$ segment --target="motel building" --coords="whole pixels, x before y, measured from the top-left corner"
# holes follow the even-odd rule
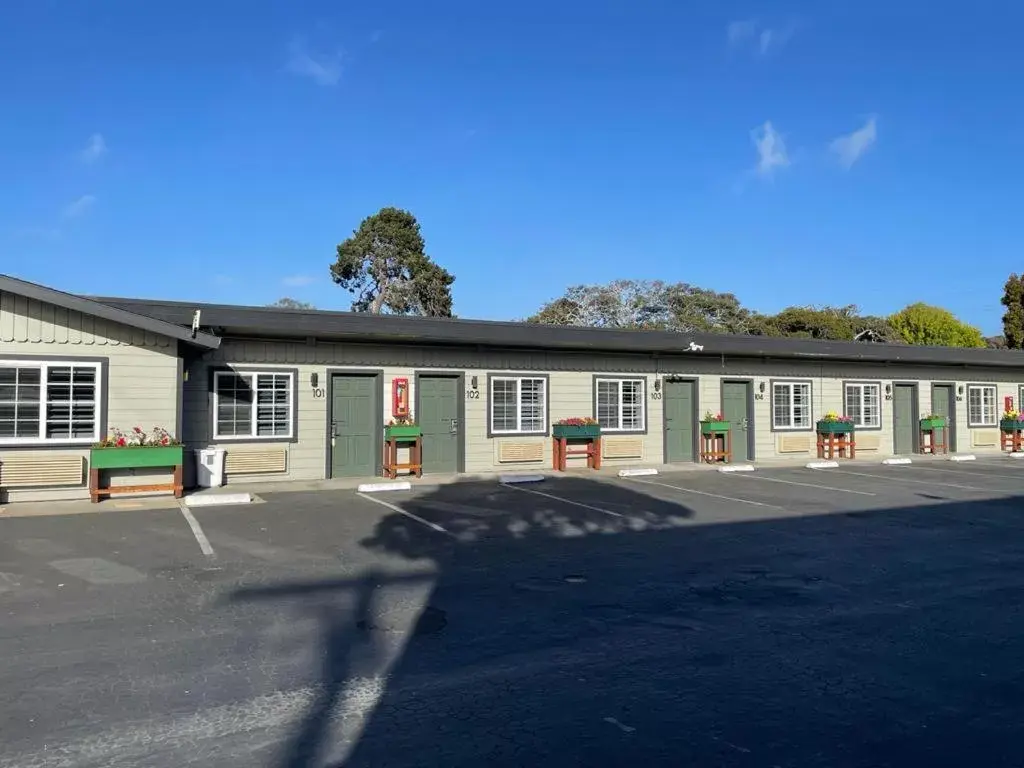
[[[948,452],[1001,452],[1000,418],[1008,399],[1020,404],[1024,378],[1024,354],[1010,350],[962,349],[720,335],[557,327],[509,323],[79,296],[0,275],[0,502],[89,498],[90,448],[113,430],[164,428],[188,449],[223,448],[225,484],[381,477],[385,426],[394,416],[409,412],[422,431],[422,470],[424,477],[550,470],[553,456],[552,424],[567,417],[592,417],[599,421],[601,465],[616,468],[693,464],[701,459],[701,421],[709,411],[729,422],[733,463],[814,460],[817,455],[817,422],[829,411],[853,418],[857,462],[921,452],[923,416],[945,416]],[[116,487],[161,482],[164,470],[106,469],[104,482]],[[569,467],[585,467],[586,458],[573,456]],[[195,473],[186,465],[184,483]]]

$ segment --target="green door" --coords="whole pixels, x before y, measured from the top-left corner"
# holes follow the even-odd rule
[[[955,404],[954,387],[950,384],[934,384],[932,388],[931,403],[931,410],[932,414],[946,417],[948,426],[948,437],[950,444],[948,450],[956,451],[955,426]]]
[[[331,459],[331,477],[369,477],[375,475],[380,462],[382,426],[380,419],[378,378],[374,376],[342,375],[332,376],[332,386],[330,451]]]
[[[459,443],[463,425],[459,421],[459,409],[460,379],[456,377],[422,376],[418,378],[418,406],[417,422],[421,425],[423,436],[423,473],[455,473],[459,471]]]
[[[753,434],[753,424],[750,418],[749,405],[751,393],[749,382],[733,382],[725,381],[722,386],[722,412],[725,419],[731,423],[732,458],[734,462],[744,462],[752,459],[750,450]]]
[[[915,439],[917,431],[914,415],[914,404],[915,386],[905,384],[896,384],[893,388],[893,411],[894,452],[898,455],[905,455],[914,453]]]
[[[692,462],[696,460],[694,445],[696,441],[696,426],[694,418],[695,398],[695,386],[693,381],[673,381],[665,380],[663,397],[665,452],[666,462]]]

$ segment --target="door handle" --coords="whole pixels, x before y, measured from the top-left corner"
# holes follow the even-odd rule
[[[339,434],[339,426],[337,422],[331,421],[331,437],[337,437]]]
[[[450,434],[456,434],[458,430],[458,419],[450,419]]]

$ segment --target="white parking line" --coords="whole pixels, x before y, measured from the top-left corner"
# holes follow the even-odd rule
[[[868,492],[841,488],[837,487],[813,484],[762,476],[748,475],[737,475],[749,480],[764,481],[788,484],[806,487],[860,495],[875,496],[876,494]]]
[[[544,497],[575,506],[599,512],[619,518],[628,518],[625,515],[598,507],[575,501],[551,494],[522,487],[516,485],[502,484],[504,487]]]
[[[933,486],[941,486],[978,491],[985,491],[990,489],[981,488],[974,486],[963,485],[926,480],[920,480],[906,477],[904,470],[894,471],[893,476],[887,477],[883,475],[858,472],[853,472],[845,470],[832,469],[827,472],[832,473],[859,476],[879,480],[886,480],[891,482],[904,483],[915,483]]]
[[[689,493],[741,503],[769,508],[780,509],[785,509],[779,506],[751,500],[743,499],[677,486],[659,482],[633,479],[629,482],[662,486],[687,493]]]
[[[448,535],[453,535],[441,526],[424,519],[404,509],[397,505],[376,497],[361,493],[357,493],[357,495],[367,500],[384,506],[398,513],[406,516],[428,527],[435,531]]]
[[[182,513],[193,533],[204,555],[208,557],[213,557],[215,553],[208,539],[202,529],[199,523],[185,503],[183,501],[179,503],[179,507]]]
[[[994,473],[982,471],[955,470],[936,467],[916,465],[913,469],[918,469],[935,472],[970,475],[982,479],[989,477],[1010,478],[1008,479],[1024,480],[1024,472],[1013,474]]]

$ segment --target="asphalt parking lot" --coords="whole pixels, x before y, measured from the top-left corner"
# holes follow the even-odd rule
[[[629,479],[568,476],[525,485],[478,481],[369,496],[350,491],[276,493],[256,505],[193,509],[204,547],[180,510],[134,510],[0,519],[0,768],[106,766],[603,766],[636,765],[796,766],[1021,765],[1024,693],[1024,553],[1024,463],[997,457],[973,462],[921,462],[897,467],[861,462],[827,470],[792,468],[741,473],[679,472]]]

